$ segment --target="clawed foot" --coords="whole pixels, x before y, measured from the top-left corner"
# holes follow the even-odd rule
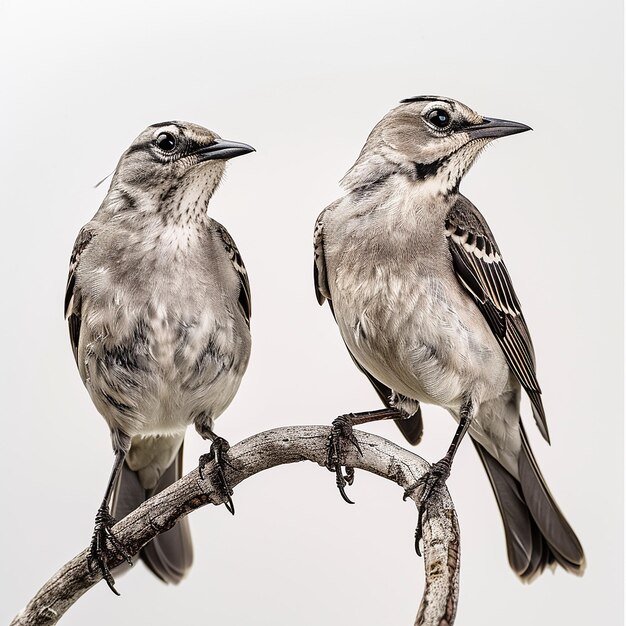
[[[362,451],[354,434],[351,419],[351,415],[345,415],[337,418],[333,421],[331,432],[327,444],[327,466],[330,471],[334,471],[336,475],[336,483],[340,493],[345,502],[351,504],[355,504],[348,497],[345,491],[346,485],[352,485],[354,480],[354,468],[343,465],[343,459],[342,442],[346,441],[353,445],[362,457]],[[345,474],[341,471],[345,466]]]
[[[119,596],[119,592],[115,589],[114,585],[115,581],[109,569],[106,554],[107,547],[106,545],[107,539],[114,550],[120,554],[132,566],[131,556],[127,551],[123,544],[119,541],[111,529],[117,522],[110,513],[107,505],[103,504],[98,510],[95,520],[95,525],[87,561],[88,569],[90,573],[94,574],[94,564],[99,569],[104,579],[112,592]]]
[[[423,537],[422,526],[424,512],[429,500],[434,493],[444,486],[450,474],[451,464],[448,458],[445,457],[431,466],[430,470],[421,477],[412,491],[419,488],[420,490],[418,513],[418,521],[415,536],[415,549],[418,556],[422,556],[420,548],[420,543]],[[411,494],[407,491],[405,494],[405,499]]]
[[[227,453],[230,447],[229,443],[224,439],[220,437],[216,437],[212,443],[209,453],[201,456],[199,460],[199,472],[201,480],[205,480],[204,467],[214,461],[216,468],[215,472],[218,480],[218,487],[224,499],[224,504],[228,511],[233,515],[235,514],[235,508],[232,498],[233,492],[225,476],[224,469],[226,465],[233,468],[227,457]]]

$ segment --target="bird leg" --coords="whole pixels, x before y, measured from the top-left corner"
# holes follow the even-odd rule
[[[401,409],[390,408],[380,409],[380,410],[346,414],[338,417],[332,422],[332,429],[326,445],[327,449],[327,468],[336,473],[336,483],[343,500],[350,504],[355,504],[348,497],[345,491],[346,485],[352,485],[354,480],[354,468],[345,465],[343,461],[343,443],[348,442],[353,445],[362,457],[362,451],[353,432],[353,427],[370,422],[391,419],[401,419],[407,416]]]
[[[120,596],[114,585],[115,581],[108,567],[106,552],[107,548],[107,538],[115,551],[122,555],[128,563],[132,565],[131,558],[124,546],[113,533],[112,528],[116,522],[115,518],[110,514],[109,503],[115,485],[117,481],[126,456],[126,450],[120,448],[116,453],[114,462],[103,500],[96,514],[94,529],[87,558],[88,571],[94,573],[94,564],[97,566],[111,591]]]
[[[233,467],[227,457],[227,455],[230,445],[225,439],[216,435],[210,428],[205,426],[199,432],[204,439],[210,438],[212,443],[208,454],[201,455],[199,459],[199,474],[201,479],[204,480],[205,476],[204,470],[207,465],[214,461],[218,488],[224,500],[224,504],[228,511],[233,515],[235,514],[235,507],[232,499],[233,491],[226,478],[224,471],[225,466]]]
[[[454,457],[461,441],[469,428],[473,415],[472,404],[471,400],[467,400],[461,407],[459,424],[455,433],[451,444],[445,456],[437,462],[431,465],[430,469],[419,479],[415,487],[421,487],[421,491],[419,499],[418,520],[415,536],[415,548],[417,555],[422,556],[419,545],[423,536],[422,529],[423,515],[429,499],[437,490],[444,486],[450,474]],[[405,492],[405,500],[409,493],[410,489]]]

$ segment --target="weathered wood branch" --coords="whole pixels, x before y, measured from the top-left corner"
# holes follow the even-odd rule
[[[449,493],[444,489],[430,499],[423,521],[423,541],[426,584],[415,624],[427,626],[448,626],[453,623],[457,607],[459,575],[459,530],[455,511]],[[253,436],[233,446],[228,453],[232,467],[226,467],[226,478],[233,487],[254,474],[278,465],[308,460],[324,466],[327,458],[326,443],[330,433],[329,426],[290,426],[267,431]],[[222,504],[222,499],[214,485],[212,473],[203,481],[196,468],[174,484],[149,500],[117,524],[113,530],[133,556],[156,535],[172,527],[178,519],[206,504]],[[53,575],[14,619],[10,626],[52,626],[89,589],[102,578],[98,573],[90,574],[87,567],[87,550],[83,550]],[[360,431],[354,432],[363,452],[362,456],[351,446],[345,446],[345,461],[353,467],[371,472],[395,482],[406,490],[407,496],[416,503],[419,491],[415,489],[418,479],[429,469],[426,461],[406,450],[380,437]],[[113,567],[123,560],[112,552],[108,563]]]

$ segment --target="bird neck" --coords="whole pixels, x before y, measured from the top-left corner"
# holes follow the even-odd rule
[[[164,184],[142,185],[124,183],[114,181],[104,201],[100,211],[120,220],[139,224],[156,220],[163,226],[171,226],[183,229],[192,229],[198,224],[208,221],[207,209],[209,202],[219,183],[219,178],[210,176],[194,176],[190,175]]]
[[[184,259],[191,249],[201,244],[207,226],[211,221],[207,211],[207,205],[216,186],[186,184],[188,185],[173,185],[168,188],[139,189],[126,186],[119,186],[110,190],[98,213],[110,223],[117,223],[125,244],[149,256],[156,252],[159,259],[166,264],[180,259]]]
[[[393,175],[399,175],[421,186],[424,195],[443,196],[457,193],[462,178],[471,167],[482,150],[490,141],[489,137],[468,142],[447,155],[429,163],[421,163],[408,160],[402,155],[392,150],[384,150],[380,147],[373,150],[364,149],[355,163],[340,183],[350,192],[373,185],[379,185],[381,181]]]
[[[367,154],[362,152],[357,160],[340,182],[341,186],[350,192],[369,187],[370,185],[378,186],[385,180],[394,174],[399,173],[400,169],[398,165],[390,161],[380,154]]]
[[[413,185],[420,195],[427,197],[445,197],[457,193],[462,173],[455,167],[450,164],[443,164],[438,167],[432,167],[415,164],[415,172],[412,178]]]
[[[433,227],[440,234],[446,216],[456,198],[456,191],[444,192],[430,180],[415,179],[403,174],[394,174],[376,183],[360,187],[347,194],[344,201],[339,204],[337,210],[342,215],[342,219],[348,220],[352,225],[359,224],[358,228],[372,229],[377,234],[383,233],[391,240],[396,241],[417,232],[425,233]]]

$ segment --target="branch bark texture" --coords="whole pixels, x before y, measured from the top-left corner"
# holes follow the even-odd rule
[[[423,541],[426,584],[415,622],[418,626],[448,626],[453,623],[457,608],[460,559],[459,527],[451,498],[447,490],[443,489],[429,500],[423,520]],[[329,426],[290,426],[263,432],[234,445],[229,452],[229,460],[232,466],[225,469],[227,479],[233,487],[252,475],[275,466],[307,460],[325,466],[327,455],[326,445],[330,432]],[[158,534],[172,527],[178,519],[207,504],[222,504],[221,496],[214,486],[212,472],[203,481],[196,468],[178,481],[143,504],[114,527],[116,535],[133,555]],[[88,573],[86,549],[56,572],[12,621],[10,626],[53,626],[80,597],[102,578],[98,573]],[[347,465],[371,472],[394,482],[404,488],[408,498],[417,503],[419,491],[416,487],[418,481],[429,468],[428,463],[412,453],[378,436],[355,430],[355,434],[363,453],[362,457],[352,445],[344,445]],[[122,562],[122,558],[111,552],[108,564],[113,567]]]

